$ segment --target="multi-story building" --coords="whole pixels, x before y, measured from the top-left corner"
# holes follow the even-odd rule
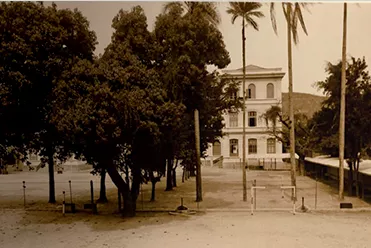
[[[276,166],[277,158],[282,163],[282,157],[286,157],[282,152],[282,144],[271,136],[266,124],[265,120],[262,116],[271,106],[275,105],[282,106],[281,81],[285,74],[281,68],[264,68],[254,65],[248,65],[246,68],[245,94],[246,98],[246,157],[249,165],[261,165],[273,162]],[[223,167],[232,166],[240,166],[242,160],[243,114],[241,110],[237,112],[230,112],[224,115],[225,128],[222,130],[225,134],[220,140],[210,145],[207,153],[209,162],[214,163],[223,161]],[[242,87],[243,73],[243,68],[235,70],[226,70],[222,71],[223,75],[234,79],[240,82],[239,91],[230,97],[237,97],[242,99],[243,93]],[[281,124],[277,122],[277,129],[282,128]]]

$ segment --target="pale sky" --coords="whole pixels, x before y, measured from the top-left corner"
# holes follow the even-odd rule
[[[300,31],[299,43],[293,50],[293,63],[294,91],[323,95],[319,92],[312,86],[314,82],[325,79],[326,75],[324,70],[328,62],[336,63],[341,59],[343,11],[343,3],[324,3],[310,6],[310,13],[305,11],[304,16],[309,36]],[[251,28],[247,28],[246,53],[246,64],[253,64],[263,67],[281,67],[287,73],[287,41],[286,28],[281,6],[277,6],[276,13],[278,24],[278,36],[273,32],[268,5],[264,5],[262,10],[266,17],[258,20],[260,28],[258,32]],[[89,21],[91,29],[95,31],[99,42],[95,51],[97,55],[104,52],[104,48],[110,43],[112,33],[111,22],[120,9],[129,10],[136,5],[141,5],[146,13],[149,30],[153,28],[156,16],[162,11],[164,2],[56,2],[59,8],[78,8]],[[370,65],[371,51],[371,31],[367,27],[371,22],[371,4],[366,3],[354,4],[348,3],[348,44],[347,52],[348,56],[361,57],[365,56],[368,64]],[[227,69],[242,68],[241,18],[235,24],[231,25],[231,18],[226,12],[229,4],[224,2],[218,4],[219,11],[222,21],[220,27],[226,47],[230,54],[231,62]],[[288,92],[288,74],[283,78],[282,91]]]

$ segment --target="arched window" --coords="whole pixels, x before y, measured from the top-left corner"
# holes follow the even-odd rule
[[[257,126],[257,113],[255,111],[252,111],[248,112],[248,125],[249,127],[253,127]]]
[[[229,126],[232,127],[238,127],[238,112],[229,112]]]
[[[268,138],[267,141],[267,152],[268,154],[272,154],[276,153],[276,140],[273,138]]]
[[[257,154],[257,139],[248,139],[248,153],[251,154]]]
[[[270,84],[267,84],[267,98],[274,98],[274,85],[272,83],[268,83]]]
[[[230,154],[231,158],[233,156],[238,156],[238,139],[231,139],[230,142]]]
[[[247,94],[247,98],[250,99],[255,99],[256,97],[256,88],[254,84],[250,84],[248,87]]]
[[[219,141],[215,141],[213,144],[213,156],[220,156],[221,154],[221,143]]]

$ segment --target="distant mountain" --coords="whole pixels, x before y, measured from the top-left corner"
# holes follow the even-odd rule
[[[322,102],[327,98],[325,97],[311,94],[295,92],[293,94],[294,112],[300,112],[305,114],[310,118],[312,117],[314,113],[320,110]],[[282,103],[283,113],[288,116],[288,93],[282,93]]]

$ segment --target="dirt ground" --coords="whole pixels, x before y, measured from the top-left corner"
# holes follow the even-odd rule
[[[240,169],[226,169],[202,167],[203,202],[196,204],[195,199],[195,179],[191,178],[183,183],[181,181],[181,170],[177,170],[177,187],[172,191],[165,191],[166,177],[162,179],[156,186],[156,202],[150,202],[151,190],[151,184],[143,185],[137,203],[137,209],[142,210],[172,210],[179,206],[182,198],[186,206],[193,209],[205,210],[210,209],[249,210],[251,206],[251,187],[253,180],[256,180],[256,185],[266,187],[262,189],[257,189],[255,194],[256,200],[256,209],[285,209],[289,211],[294,207],[291,198],[291,189],[282,190],[280,186],[290,186],[290,175],[288,171],[247,171],[248,186],[246,203],[242,199],[242,174]],[[88,169],[84,171],[68,171],[62,174],[55,174],[55,181],[57,204],[47,204],[48,198],[48,172],[22,172],[6,175],[0,175],[0,208],[24,209],[24,202],[22,182],[25,180],[26,208],[30,210],[49,210],[62,211],[61,204],[63,200],[63,191],[66,191],[66,201],[70,202],[69,180],[71,180],[72,188],[72,201],[76,204],[78,210],[82,209],[84,203],[90,202],[90,180],[94,181],[94,200],[98,199],[100,178],[90,174]],[[310,209],[339,209],[339,201],[337,195],[337,189],[307,177],[297,176],[297,198],[296,207],[300,206],[304,196],[304,205]],[[106,180],[107,193],[110,203],[98,206],[98,211],[105,213],[113,213],[118,210],[117,201],[117,190],[108,176]],[[367,203],[355,197],[346,197],[344,202],[351,202],[354,208],[360,208],[371,207]]]
[[[135,219],[123,219],[118,216],[94,216],[86,214],[63,216],[59,213],[49,212],[26,212],[22,210],[0,210],[0,247],[5,248],[17,247],[21,248],[36,247],[40,248],[85,247],[95,248],[108,247],[115,248],[144,247],[177,247],[182,248],[197,247],[280,247],[284,248],[297,247],[321,247],[325,248],[352,247],[369,247],[371,226],[371,213],[302,213],[295,215],[287,213],[266,212],[258,213],[252,216],[248,212],[228,213],[215,213],[199,214],[191,217],[173,216],[166,214],[147,214],[139,213]]]
[[[179,206],[182,197],[185,205],[192,209],[206,210],[206,214],[199,213],[193,217],[173,216],[166,213],[138,212],[138,217],[131,219],[123,219],[117,212],[117,191],[108,176],[106,184],[109,203],[98,205],[98,215],[92,215],[89,210],[83,210],[82,206],[90,200],[89,180],[94,180],[94,199],[99,198],[99,177],[90,175],[88,170],[82,171],[75,170],[55,175],[57,204],[48,204],[48,172],[22,172],[6,175],[0,175],[0,247],[93,247],[205,247],[288,247],[368,247],[371,212],[334,212],[327,209],[339,210],[339,202],[336,189],[306,177],[297,177],[297,196],[299,200],[304,196],[306,206],[314,210],[317,184],[317,210],[325,210],[321,212],[298,213],[294,216],[290,212],[293,206],[290,196],[290,190],[281,191],[280,186],[290,185],[290,176],[288,171],[247,171],[248,189],[248,198],[246,202],[242,201],[242,175],[240,170],[202,167],[203,202],[195,204],[195,178],[181,183],[181,170],[177,170],[178,186],[172,191],[165,191],[165,178],[156,186],[156,202],[150,202],[150,185],[143,185],[137,204],[137,210],[172,210]],[[66,202],[70,201],[68,181],[72,181],[73,202],[77,204],[78,213],[62,215],[62,191],[66,191]],[[257,201],[256,205],[257,211],[252,217],[250,213],[250,187],[254,179],[258,186],[266,186],[256,192]],[[368,204],[359,199],[346,197],[344,201],[353,203],[354,208],[369,208]],[[22,181],[26,181],[26,209],[24,203]],[[265,209],[274,209],[274,212],[258,212]],[[295,207],[300,208],[300,200]]]

